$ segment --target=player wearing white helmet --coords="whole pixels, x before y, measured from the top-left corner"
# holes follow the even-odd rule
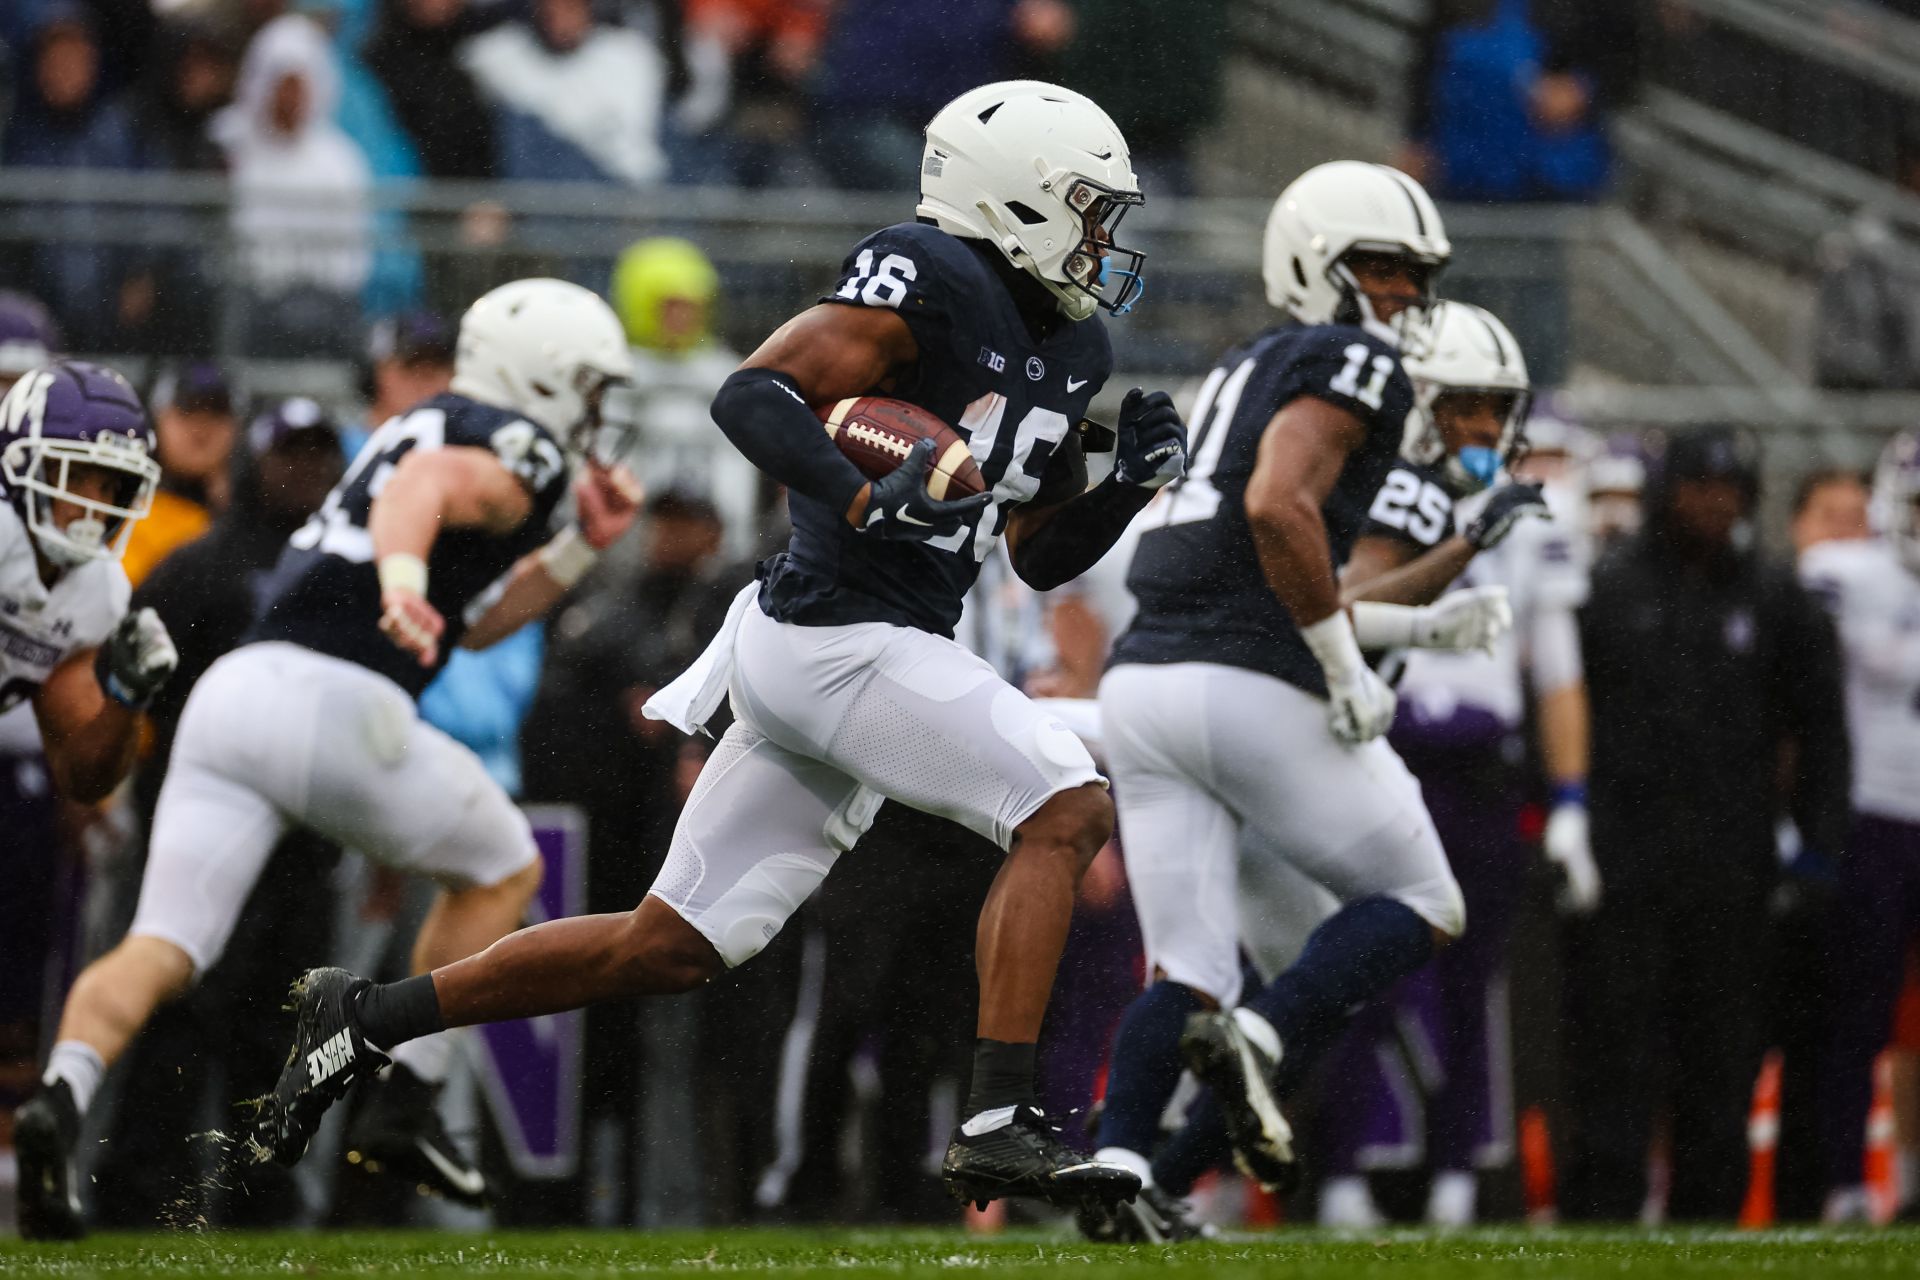
[[[218,959],[269,853],[289,826],[299,824],[388,865],[430,876],[442,890],[416,941],[415,966],[423,970],[472,954],[519,925],[542,875],[528,822],[469,750],[417,718],[415,702],[455,646],[484,648],[545,611],[632,522],[639,498],[599,404],[629,367],[622,329],[608,306],[584,288],[538,278],[506,284],[477,300],[462,321],[453,391],[426,401],[378,428],[312,520],[293,535],[263,592],[264,606],[243,644],[216,662],[193,689],[182,715],[153,824],[139,904],[126,939],[81,974],[68,998],[42,1089],[31,1103],[39,1140],[21,1145],[24,1221],[36,1237],[77,1237],[85,1227],[69,1170],[81,1119],[105,1072],[160,1003],[177,995]],[[485,1194],[479,1171],[449,1140],[430,1104],[452,1048],[441,1039],[404,1054],[386,1086],[411,1092],[413,1126],[367,1157],[406,1179],[470,1202]],[[578,521],[554,532],[553,517],[572,487]]]
[[[1836,953],[1832,989],[1845,997],[1835,1001],[1827,1072],[1822,1073],[1819,1115],[1828,1194],[1826,1217],[1833,1221],[1866,1221],[1869,1202],[1864,1182],[1865,1146],[1874,1061],[1889,1041],[1908,946],[1920,931],[1920,725],[1920,435],[1909,431],[1894,438],[1883,451],[1874,474],[1870,510],[1878,538],[1818,541],[1800,556],[1801,580],[1826,603],[1837,624],[1845,662],[1847,711],[1852,752],[1852,828],[1840,869],[1835,918],[1846,921],[1847,946]]]
[[[1392,719],[1395,696],[1361,651],[1416,643],[1469,649],[1487,644],[1505,627],[1505,599],[1491,591],[1428,607],[1343,601],[1337,573],[1367,529],[1369,511],[1392,471],[1411,415],[1433,412],[1437,393],[1418,403],[1401,355],[1429,351],[1433,284],[1450,251],[1438,211],[1415,181],[1386,166],[1337,161],[1302,174],[1274,203],[1264,243],[1268,299],[1291,319],[1227,353],[1204,382],[1194,412],[1193,466],[1146,515],[1128,583],[1140,605],[1100,688],[1102,717],[1151,982],[1121,1020],[1099,1139],[1100,1156],[1130,1165],[1158,1187],[1140,1202],[1163,1212],[1082,1217],[1089,1235],[1140,1238],[1181,1232],[1175,1197],[1197,1172],[1152,1162],[1161,1115],[1185,1062],[1211,1086],[1243,1168],[1269,1186],[1293,1179],[1291,1135],[1278,1103],[1283,1045],[1289,1079],[1305,1069],[1351,1007],[1425,961],[1435,942],[1462,930],[1462,900],[1414,781],[1380,737]],[[1317,932],[1297,964],[1231,1014],[1242,995],[1235,873],[1244,826],[1347,904]],[[1475,378],[1469,413],[1444,403],[1434,421],[1441,467],[1485,472],[1476,450],[1509,442],[1524,411],[1524,370],[1505,331],[1512,369]],[[1419,487],[1390,499],[1391,534],[1403,538],[1410,523],[1451,533],[1451,499],[1435,514]],[[1530,501],[1503,496],[1470,531],[1466,554],[1499,538]],[[1465,561],[1446,548],[1408,569],[1430,600]]]
[[[705,766],[652,891],[633,912],[540,925],[421,980],[367,989],[337,969],[308,976],[300,1001],[303,1028],[261,1134],[280,1159],[294,1160],[345,1080],[381,1061],[380,1048],[446,1027],[574,1008],[594,1001],[683,991],[757,955],[860,835],[885,797],[963,824],[1008,851],[978,922],[980,1001],[971,1091],[942,1170],[949,1192],[975,1202],[1021,1194],[1068,1205],[1132,1197],[1139,1180],[1124,1168],[1080,1157],[1049,1126],[1033,1093],[1035,1048],[1079,879],[1111,830],[1111,804],[1089,753],[1065,726],[950,638],[966,592],[1004,532],[1016,573],[1043,590],[1083,573],[1184,463],[1184,429],[1167,395],[1129,392],[1120,410],[1113,475],[1089,487],[1077,424],[1113,369],[1101,311],[1122,312],[1140,295],[1139,255],[1113,246],[1114,227],[1141,197],[1121,134],[1093,101],[1052,85],[1023,81],[986,85],[955,98],[927,126],[918,221],[884,228],[855,246],[832,293],[782,326],[728,380],[713,403],[713,419],[756,466],[787,486],[794,529],[789,549],[768,559],[702,660],[647,708],[685,728],[703,727],[729,695],[735,718]],[[848,397],[899,396],[964,437],[986,491],[943,501],[926,486],[932,441],[923,438],[892,473],[871,481],[831,442],[817,414]],[[309,1052],[326,1064],[310,1075],[299,1068]]]

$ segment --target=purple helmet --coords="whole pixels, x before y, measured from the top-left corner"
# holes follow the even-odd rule
[[[1920,433],[1903,432],[1892,439],[1881,455],[1874,472],[1872,507],[1875,523],[1908,569],[1920,574]]]
[[[20,292],[0,290],[0,382],[9,383],[28,371],[49,362],[59,345],[59,337],[56,325],[47,309],[36,299]]]
[[[154,433],[138,396],[124,377],[105,366],[79,361],[57,361],[25,374],[0,403],[0,473],[8,497],[30,530],[44,556],[67,568],[95,559],[118,558],[132,524],[148,511],[160,474]],[[96,486],[79,490],[89,468],[113,480],[104,493]],[[63,527],[57,521],[55,503],[80,509]]]

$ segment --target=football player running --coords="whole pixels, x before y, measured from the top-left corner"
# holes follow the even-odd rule
[[[1290,1133],[1277,1101],[1282,1062],[1295,1073],[1330,1041],[1348,1010],[1424,962],[1436,942],[1464,928],[1462,899],[1412,777],[1381,738],[1392,720],[1395,696],[1361,651],[1411,644],[1474,649],[1490,642],[1507,623],[1503,593],[1470,593],[1428,609],[1372,602],[1345,608],[1337,578],[1398,455],[1416,400],[1400,350],[1425,336],[1434,280],[1451,253],[1437,210],[1416,182],[1386,166],[1338,161],[1306,172],[1277,199],[1266,229],[1263,265],[1269,300],[1292,319],[1229,352],[1201,385],[1191,471],[1147,514],[1128,582],[1140,605],[1101,685],[1100,705],[1151,979],[1117,1032],[1097,1156],[1135,1169],[1151,1190],[1116,1218],[1082,1217],[1082,1227],[1099,1238],[1182,1235],[1178,1203],[1153,1184],[1149,1158],[1183,1061],[1213,1088],[1242,1166],[1265,1186],[1286,1186],[1295,1169]],[[1297,965],[1242,1006],[1236,867],[1245,825],[1346,905],[1316,932]],[[1445,544],[1401,569],[1406,598],[1437,595],[1479,543],[1491,544],[1538,495],[1530,490],[1498,494],[1458,548]],[[1510,390],[1481,398],[1454,428],[1447,465],[1482,475],[1519,422]]]
[[[1125,312],[1140,292],[1139,256],[1112,241],[1122,214],[1142,200],[1121,133],[1085,96],[1032,81],[972,89],[940,111],[927,128],[918,221],[885,228],[855,246],[832,293],[779,328],[721,388],[712,415],[742,452],[789,489],[794,531],[788,550],[767,560],[706,655],[652,705],[685,726],[704,723],[729,693],[735,718],[700,776],[653,889],[632,913],[554,921],[509,937],[478,956],[402,983],[371,987],[335,969],[303,978],[298,1039],[260,1136],[281,1160],[298,1158],[320,1112],[393,1044],[441,1029],[695,987],[759,953],[890,798],[966,825],[1008,851],[978,922],[979,1016],[970,1094],[942,1170],[949,1192],[972,1201],[1026,1195],[1065,1205],[1132,1197],[1139,1180],[1126,1168],[1077,1156],[1059,1138],[1034,1102],[1034,1050],[1081,875],[1110,832],[1113,808],[1087,749],[1062,725],[950,638],[966,590],[1003,533],[1020,577],[1048,589],[1085,571],[1184,462],[1184,428],[1166,395],[1129,392],[1120,411],[1114,475],[1089,489],[1076,424],[1111,371],[1111,348],[1099,311]],[[930,441],[915,447],[895,472],[871,483],[830,443],[814,408],[875,392],[907,398],[966,435],[988,492],[937,502],[925,487]]]
[[[528,822],[470,751],[417,717],[415,702],[456,645],[481,649],[546,611],[635,517],[638,488],[618,462],[618,430],[601,424],[601,398],[630,369],[621,326],[606,303],[577,285],[538,279],[509,283],[481,297],[462,318],[452,387],[376,430],[317,514],[291,538],[265,589],[266,605],[242,645],[216,662],[194,688],[184,709],[155,815],[137,913],[124,941],[81,973],[69,995],[41,1089],[20,1113],[22,1232],[34,1238],[75,1238],[84,1230],[70,1168],[81,1119],[104,1074],[159,1004],[179,994],[219,957],[271,849],[296,822],[388,865],[432,877],[442,890],[421,928],[412,958],[420,973],[476,952],[519,925],[542,874]],[[412,1111],[413,1127],[364,1152],[397,1174],[464,1201],[478,1201],[485,1185],[425,1100]],[[445,1076],[452,1048],[442,1036],[401,1055],[386,1087],[428,1093]],[[556,534],[550,524],[571,483],[579,519]]]
[[[56,789],[68,799],[88,804],[105,798],[130,769],[137,744],[138,713],[162,687],[178,662],[174,646],[152,609],[128,614],[130,588],[117,560],[132,525],[146,513],[159,477],[153,430],[138,397],[121,374],[99,365],[63,359],[24,373],[0,402],[0,600],[0,713],[26,700],[33,708]]]
[[[1819,1115],[1828,1194],[1822,1217],[1829,1222],[1865,1222],[1871,1217],[1864,1170],[1874,1062],[1891,1035],[1907,949],[1920,929],[1920,794],[1913,782],[1920,757],[1920,436],[1908,431],[1890,441],[1876,467],[1871,508],[1880,538],[1819,542],[1802,554],[1801,578],[1833,613],[1845,655],[1847,707],[1853,753],[1852,786],[1853,827],[1840,868],[1833,915],[1845,928],[1846,945],[1835,950],[1834,1006],[1826,1068],[1820,1080]]]

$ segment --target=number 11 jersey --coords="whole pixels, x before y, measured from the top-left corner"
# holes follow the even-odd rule
[[[1355,414],[1365,426],[1365,439],[1348,457],[1321,509],[1336,572],[1364,527],[1375,495],[1395,462],[1415,393],[1394,348],[1359,326],[1286,326],[1267,331],[1227,353],[1203,383],[1189,420],[1192,439],[1187,476],[1167,487],[1141,517],[1142,534],[1127,580],[1139,610],[1114,650],[1112,665],[1205,662],[1235,666],[1274,676],[1318,697],[1326,694],[1323,674],[1294,622],[1262,573],[1245,510],[1245,495],[1268,424],[1281,409],[1304,396],[1320,399]]]

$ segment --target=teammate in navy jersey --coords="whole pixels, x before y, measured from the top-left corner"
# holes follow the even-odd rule
[[[550,922],[422,979],[369,988],[335,969],[302,980],[300,1037],[260,1135],[281,1159],[297,1158],[320,1114],[351,1077],[384,1059],[379,1049],[445,1027],[570,1009],[595,1001],[687,990],[756,955],[857,839],[886,797],[961,823],[1008,851],[978,922],[979,1020],[971,1093],[942,1171],[950,1192],[974,1201],[1024,1194],[1067,1205],[1130,1198],[1139,1186],[1132,1171],[1077,1156],[1058,1139],[1033,1100],[1033,1053],[1080,877],[1112,828],[1105,784],[1078,738],[949,637],[980,563],[1005,534],[1016,571],[1033,586],[1052,587],[1088,569],[1184,462],[1185,431],[1167,395],[1128,392],[1119,415],[1114,474],[1089,489],[1076,424],[1111,372],[1100,309],[1123,313],[1141,293],[1140,256],[1112,242],[1120,217],[1141,199],[1123,137],[1088,98],[1035,81],[984,85],[947,105],[927,127],[918,222],[889,227],[856,246],[834,291],[776,331],[726,383],[712,405],[715,420],[750,460],[789,488],[794,530],[788,549],[766,561],[702,660],[649,704],[649,712],[690,729],[705,725],[729,694],[735,719],[706,764],[651,892],[632,913]],[[894,473],[871,483],[830,443],[814,408],[868,393],[902,397],[948,420],[967,438],[990,491],[937,502],[925,487],[931,442],[921,442]]]
[[[138,907],[126,939],[81,974],[68,998],[36,1107],[41,1141],[21,1148],[23,1216],[40,1236],[77,1237],[85,1227],[70,1171],[81,1119],[104,1074],[159,1004],[177,995],[218,958],[269,855],[288,826],[299,823],[381,862],[432,877],[443,889],[417,937],[413,961],[420,971],[472,954],[518,926],[542,877],[529,823],[470,751],[418,718],[414,702],[457,643],[476,649],[503,638],[550,607],[636,515],[637,491],[600,419],[601,397],[629,368],[622,327],[608,306],[587,290],[556,280],[521,280],[487,293],[462,318],[452,393],[427,401],[376,430],[313,520],[292,536],[268,586],[263,613],[242,645],[217,661],[196,684],[182,713],[154,818]],[[444,1036],[400,1055],[381,1088],[405,1094],[410,1125],[382,1136],[364,1155],[395,1175],[475,1203],[486,1191],[477,1167],[449,1140],[431,1105],[453,1050]],[[573,489],[578,521],[555,534],[551,521],[581,455],[589,459]]]
[[[1415,398],[1399,350],[1423,332],[1434,280],[1451,253],[1437,210],[1415,181],[1385,166],[1339,161],[1302,174],[1273,205],[1263,253],[1268,300],[1292,319],[1226,354],[1198,393],[1192,468],[1146,515],[1128,582],[1140,605],[1100,688],[1102,718],[1151,981],[1124,1017],[1117,1037],[1097,1156],[1135,1169],[1150,1189],[1129,1211],[1081,1218],[1094,1237],[1177,1236],[1185,1231],[1178,1205],[1155,1185],[1149,1157],[1184,1060],[1213,1090],[1243,1168],[1268,1186],[1289,1182],[1294,1165],[1290,1133],[1276,1099],[1283,1048],[1293,1074],[1329,1041],[1348,1009],[1424,961],[1435,941],[1463,928],[1461,898],[1412,778],[1383,741],[1395,698],[1361,653],[1423,633],[1435,644],[1481,644],[1501,623],[1504,601],[1488,596],[1447,617],[1382,603],[1344,610],[1337,576],[1398,453]],[[1303,872],[1349,904],[1316,933],[1297,966],[1230,1015],[1241,994],[1235,871],[1242,824],[1252,825]]]

